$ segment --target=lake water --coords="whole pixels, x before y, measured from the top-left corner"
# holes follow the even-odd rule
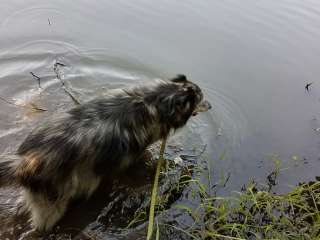
[[[149,1],[145,0],[93,1],[32,0],[26,1],[12,0],[0,5],[0,97],[17,104],[34,103],[50,111],[44,115],[70,108],[73,104],[61,89],[52,67],[56,61],[64,63],[63,78],[81,99],[85,100],[106,89],[119,87],[154,78],[169,78],[178,73],[185,74],[202,88],[213,109],[192,119],[180,134],[182,139],[193,137],[194,144],[206,146],[204,156],[209,163],[212,178],[218,182],[225,176],[230,176],[227,187],[220,190],[222,194],[228,194],[233,190],[237,190],[251,178],[263,182],[273,168],[275,158],[281,159],[281,169],[276,189],[281,192],[301,181],[313,180],[320,172],[320,25],[320,2],[316,0],[301,0],[189,1]],[[42,115],[26,113],[22,108],[0,101],[0,153],[3,158],[13,152]],[[42,90],[38,90],[38,83],[30,72],[40,77]],[[312,82],[308,92],[304,85]]]

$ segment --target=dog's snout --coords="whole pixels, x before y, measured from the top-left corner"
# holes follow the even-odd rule
[[[206,100],[202,101],[197,105],[197,106],[195,110],[195,112],[205,112],[212,108],[211,104]]]
[[[201,109],[203,109],[203,111],[207,111],[211,109],[212,107],[210,103],[206,100],[203,101],[199,104]]]
[[[212,105],[207,101],[206,100],[204,101],[207,105],[208,110],[212,109]]]

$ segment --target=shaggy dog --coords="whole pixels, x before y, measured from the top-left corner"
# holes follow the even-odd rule
[[[30,211],[32,223],[35,229],[41,231],[49,231],[64,214],[71,200],[81,197],[90,197],[105,176],[119,172],[140,159],[149,145],[165,137],[171,132],[185,125],[189,118],[201,111],[205,111],[211,108],[210,104],[203,100],[203,94],[197,85],[187,80],[184,75],[180,75],[170,80],[158,80],[150,84],[129,89],[120,90],[107,97],[93,100],[51,119],[33,130],[27,137],[18,149],[17,153],[21,158],[20,162],[10,161],[0,163],[0,185],[15,185],[22,188],[26,208]]]

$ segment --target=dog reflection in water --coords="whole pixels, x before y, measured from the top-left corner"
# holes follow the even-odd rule
[[[104,177],[121,171],[140,159],[149,145],[168,136],[171,132],[184,126],[190,117],[211,108],[210,104],[203,99],[203,94],[200,88],[189,80],[183,75],[179,75],[169,80],[156,80],[141,86],[119,90],[106,97],[93,100],[50,119],[50,120],[34,129],[27,137],[18,149],[17,153],[21,157],[21,161],[9,161],[0,163],[0,186],[14,185],[23,188],[23,196],[26,210],[30,212],[32,224],[35,230],[42,232],[48,232],[64,214],[70,202],[80,197],[89,198],[97,188]]]

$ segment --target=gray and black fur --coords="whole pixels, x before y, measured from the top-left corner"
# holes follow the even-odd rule
[[[184,75],[179,75],[171,80],[158,80],[148,85],[119,91],[107,97],[90,101],[50,120],[32,131],[18,149],[17,153],[21,158],[21,162],[0,162],[0,185],[14,185],[22,187],[26,206],[30,212],[33,225],[38,231],[49,231],[64,214],[71,200],[81,197],[90,197],[105,176],[116,173],[130,165],[141,156],[149,145],[165,137],[171,132],[185,125],[190,117],[200,111],[206,111],[211,107],[207,101],[203,101],[203,94],[197,85],[187,80]]]

